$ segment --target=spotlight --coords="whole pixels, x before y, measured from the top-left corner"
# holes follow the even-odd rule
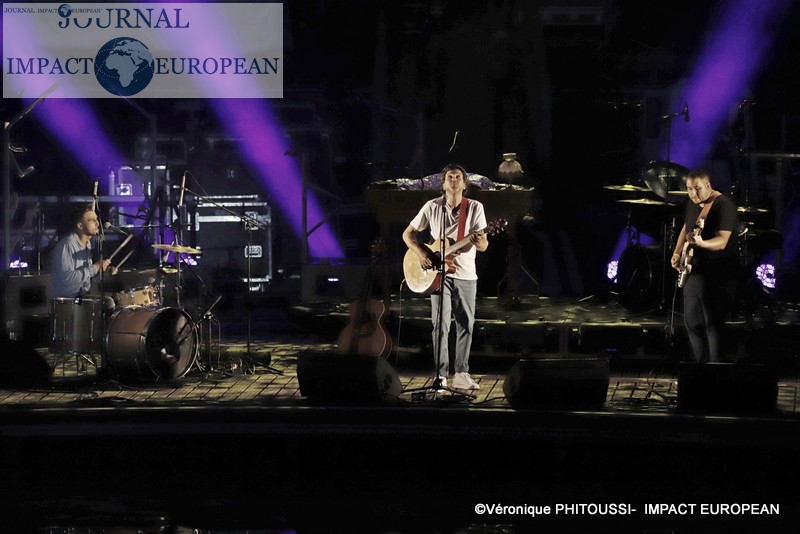
[[[765,287],[769,289],[775,289],[776,285],[776,270],[774,265],[768,264],[760,264],[756,269],[755,273],[757,278],[761,283]]]
[[[612,260],[607,264],[606,273],[608,280],[615,282],[617,277],[618,267],[618,260]]]

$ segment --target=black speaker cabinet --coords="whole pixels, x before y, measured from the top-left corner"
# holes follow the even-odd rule
[[[604,405],[610,381],[608,360],[604,358],[590,359],[522,359],[516,362],[508,373],[503,385],[504,395],[513,408],[539,407],[548,408],[583,409],[599,409]]]
[[[298,354],[297,373],[301,395],[310,399],[321,399],[354,402],[375,402],[396,398],[402,393],[403,387],[395,370],[384,358],[377,356],[367,356],[314,351],[306,351]]]
[[[727,412],[771,412],[776,410],[778,390],[777,382],[778,374],[775,366],[764,364],[720,363],[701,363],[683,362],[679,365],[678,382],[678,409],[684,411]]]

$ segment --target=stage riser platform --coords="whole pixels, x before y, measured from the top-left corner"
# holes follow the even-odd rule
[[[479,300],[471,355],[479,357],[556,357],[563,358],[600,355],[619,360],[661,360],[678,362],[692,359],[682,315],[657,311],[646,314],[634,314],[617,304],[595,305],[574,301],[539,299],[532,304],[515,309],[507,309],[499,299],[486,298]],[[800,326],[792,321],[751,316],[727,321],[723,349],[726,359],[733,361],[745,359],[793,366],[797,356],[794,340],[800,338]],[[430,306],[426,299],[413,299],[395,307],[389,302],[384,327],[394,340],[394,349],[399,355],[432,354]],[[299,325],[326,336],[333,342],[350,321],[348,304],[311,304],[292,307],[290,315]],[[454,328],[450,328],[450,347],[454,344]]]

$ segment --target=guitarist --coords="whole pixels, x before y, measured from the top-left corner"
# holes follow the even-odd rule
[[[698,363],[722,361],[721,343],[724,338],[725,319],[734,297],[738,262],[734,231],[737,227],[737,208],[732,199],[713,189],[708,171],[701,168],[690,171],[685,179],[690,202],[686,203],[684,224],[678,238],[671,260],[672,267],[682,272],[681,258],[685,243],[692,247],[691,268],[683,286],[684,320],[694,359]],[[698,232],[692,231],[699,219],[703,219],[702,229]]]
[[[458,389],[477,390],[480,386],[469,376],[469,360],[475,316],[477,285],[476,252],[486,250],[489,244],[487,236],[483,232],[487,226],[483,205],[479,201],[465,197],[467,173],[461,165],[451,164],[442,169],[444,195],[426,202],[402,234],[404,242],[418,256],[421,269],[439,269],[441,262],[429,249],[418,242],[418,234],[429,229],[432,239],[439,239],[443,236],[449,242],[459,241],[470,234],[469,243],[446,260],[446,275],[440,290],[431,294],[434,358],[438,379],[442,387],[447,387],[447,378],[450,364],[448,346],[451,315],[456,321],[456,336],[453,387]]]

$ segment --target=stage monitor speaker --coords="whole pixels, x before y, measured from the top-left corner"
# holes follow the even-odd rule
[[[403,387],[397,374],[393,368],[384,358],[377,356],[367,356],[314,351],[304,351],[298,355],[297,372],[301,395],[310,399],[319,399],[355,402],[377,402],[396,398],[402,393]]]
[[[608,359],[602,358],[590,359],[522,359],[516,362],[508,373],[503,385],[503,391],[506,398],[513,408],[525,408],[530,407],[580,409],[599,409],[605,404],[610,379]]]
[[[15,388],[22,388],[42,386],[47,384],[51,373],[51,369],[45,358],[37,352],[31,343],[21,341],[11,340],[5,335],[0,340],[0,387]]]
[[[775,366],[766,364],[721,363],[703,363],[683,362],[679,365],[678,382],[678,411],[728,412],[771,412],[776,410],[778,390],[777,382],[778,374]]]

